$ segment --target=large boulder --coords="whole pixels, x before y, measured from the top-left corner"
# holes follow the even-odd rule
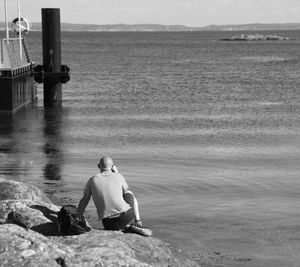
[[[0,178],[0,223],[15,223],[20,225],[27,229],[31,228],[32,229],[45,235],[57,235],[58,233],[56,223],[57,217],[57,213],[60,209],[60,207],[51,203],[51,202],[44,194],[41,190],[33,186],[23,183],[11,180]]]
[[[57,226],[57,213],[60,209],[60,207],[53,204],[48,203],[44,202],[37,202],[32,200],[24,199],[19,199],[17,200],[4,200],[0,201],[0,223],[14,223],[19,225],[27,229],[31,229],[44,235],[57,235],[59,234]]]
[[[48,203],[52,203],[51,202],[44,194],[41,190],[36,187],[19,182],[2,178],[0,178],[0,200],[17,199],[24,199],[33,200],[39,202],[39,201]]]
[[[169,245],[155,238],[148,238],[133,234],[125,234],[119,231],[109,231],[93,230],[85,234],[73,236],[52,237],[48,238],[34,231],[25,229],[15,224],[4,224],[0,226],[0,266],[93,266],[179,266],[197,266],[197,264],[188,258],[178,250],[174,249]]]
[[[60,236],[50,237],[51,240],[71,248],[76,252],[75,258],[71,259],[71,263],[77,263],[78,259],[82,262],[89,262],[88,266],[95,266],[100,257],[105,266],[189,266],[198,266],[195,262],[189,259],[183,252],[160,240],[150,237],[144,237],[136,234],[126,233],[119,231],[92,230],[92,231],[82,235],[64,237]],[[70,259],[66,259],[67,266]]]
[[[94,229],[87,233],[81,235],[67,236],[63,236],[58,232],[57,225],[57,212],[61,208],[53,204],[35,187],[25,185],[21,183],[0,179],[0,187],[5,189],[5,193],[0,193],[1,197],[0,206],[0,244],[0,266],[103,266],[199,266],[181,251],[162,241],[151,237],[145,237],[135,234],[118,231],[107,231]],[[22,192],[24,192],[24,198],[22,198]],[[7,193],[9,187],[11,192]],[[8,195],[8,199],[3,198]]]
[[[28,231],[24,229],[24,228],[14,224],[4,224],[0,226],[0,266],[57,266],[61,259],[64,259],[68,254],[72,254],[73,251],[67,247],[61,245],[50,240],[46,237],[36,232],[30,230]]]

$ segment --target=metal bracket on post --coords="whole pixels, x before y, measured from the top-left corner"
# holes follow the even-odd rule
[[[45,77],[54,79],[55,80],[63,84],[67,83],[70,79],[70,73],[69,75],[70,69],[67,65],[61,65],[61,71],[59,72],[51,71],[53,68],[52,69],[50,65],[49,67],[49,71],[44,71],[44,69],[43,65],[37,65],[34,69],[33,73],[34,79],[37,83],[43,83],[45,79]]]

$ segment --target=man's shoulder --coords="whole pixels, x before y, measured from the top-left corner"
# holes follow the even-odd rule
[[[123,178],[124,180],[124,176],[122,174],[118,173],[113,173],[116,177]]]
[[[101,176],[98,174],[96,174],[92,176],[88,179],[88,183],[89,183],[93,181],[99,177]]]
[[[118,180],[125,180],[124,176],[122,174],[118,173],[113,173],[107,174],[97,173],[97,174],[89,178],[89,181],[102,180],[106,180],[106,178]]]
[[[115,181],[116,181],[121,184],[126,184],[126,181],[123,175],[119,173],[116,173],[114,177],[115,177]]]
[[[98,173],[96,174],[90,178],[88,179],[91,180],[100,179],[109,178],[124,179],[124,176],[122,174],[118,173],[114,173],[106,174]]]
[[[112,179],[116,181],[121,181],[125,180],[124,176],[122,174],[118,173],[113,173],[109,175],[110,179]]]

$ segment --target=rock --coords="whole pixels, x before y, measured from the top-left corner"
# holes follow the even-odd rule
[[[19,182],[0,178],[0,186],[1,190],[0,195],[0,223],[15,223],[27,229],[31,228],[36,231],[45,235],[59,235],[56,222],[57,222],[57,213],[60,209],[60,207],[51,203],[51,201],[45,196],[43,192],[36,187]]]
[[[50,240],[46,237],[40,234],[30,230],[28,231],[21,227],[13,224],[4,224],[0,226],[0,237],[1,241],[0,246],[0,266],[56,266],[57,264],[56,259],[65,258],[67,254],[72,255],[73,251],[69,248],[64,247]]]
[[[31,229],[36,231],[46,236],[51,235],[57,235],[59,234],[57,226],[57,213],[60,209],[60,207],[53,204],[28,200],[4,200],[0,201],[0,221],[3,223],[15,223],[27,229],[31,228]]]
[[[220,40],[227,41],[271,41],[285,41],[290,39],[288,37],[284,37],[276,35],[263,35],[261,34],[247,35],[242,34],[238,36],[234,36],[230,38],[224,38]]]
[[[41,190],[33,186],[29,185],[23,183],[10,180],[5,180],[7,179],[0,178],[1,191],[0,192],[0,200],[17,199],[26,199],[33,200],[38,202],[40,201],[48,203],[52,203],[51,202],[44,194]]]
[[[95,266],[94,260],[98,257],[100,257],[105,266],[179,266],[198,266],[195,262],[189,259],[184,253],[168,244],[155,238],[149,237],[145,237],[135,234],[127,233],[125,234],[120,231],[111,231],[97,230],[93,229],[92,231],[82,235],[62,237],[63,236],[50,237],[51,240],[72,248],[76,252],[75,259],[70,262],[72,262],[72,265],[74,260],[83,259],[91,264],[90,266]],[[65,263],[69,263],[67,259]]]
[[[181,266],[197,266],[199,265],[179,250],[164,242],[152,237],[145,237],[135,234],[118,231],[107,231],[94,229],[82,235],[67,236],[63,236],[58,232],[57,225],[57,211],[59,211],[60,207],[50,203],[47,199],[37,188],[1,179],[0,182],[0,187],[13,192],[1,194],[0,209],[0,219],[4,224],[0,224],[0,266],[95,266]],[[4,200],[3,195],[9,196],[10,199]],[[22,199],[22,192],[24,192],[24,199]],[[15,200],[10,198],[15,196]]]
[[[76,254],[72,257],[66,258],[64,263],[68,266],[82,266],[83,262],[87,266],[138,266],[145,267],[150,265],[137,259],[134,251],[129,248],[126,243],[119,240],[120,239],[115,238],[120,235],[125,235],[120,232],[111,232],[107,235],[106,231],[97,230],[93,230],[93,231],[79,236],[57,237],[52,239],[59,243],[70,247],[75,250]]]
[[[133,234],[125,234],[120,231],[115,231],[93,230],[85,234],[73,236],[68,236],[46,237],[34,231],[25,229],[15,224],[4,224],[0,226],[0,237],[1,241],[0,248],[0,266],[104,266],[138,266],[142,267],[151,266],[197,266],[197,264],[185,257],[186,256],[169,245],[155,238],[148,238]]]

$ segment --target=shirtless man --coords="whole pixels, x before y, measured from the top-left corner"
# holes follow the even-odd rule
[[[113,164],[113,160],[109,157],[102,157],[98,165],[101,172],[90,178],[86,184],[84,191],[84,194],[78,205],[78,216],[81,217],[92,196],[94,202],[97,209],[98,219],[102,221],[104,228],[108,230],[117,230],[124,229],[133,224],[138,227],[142,227],[142,223],[139,214],[138,203],[132,192],[131,192],[123,176],[119,174],[117,168]]]

